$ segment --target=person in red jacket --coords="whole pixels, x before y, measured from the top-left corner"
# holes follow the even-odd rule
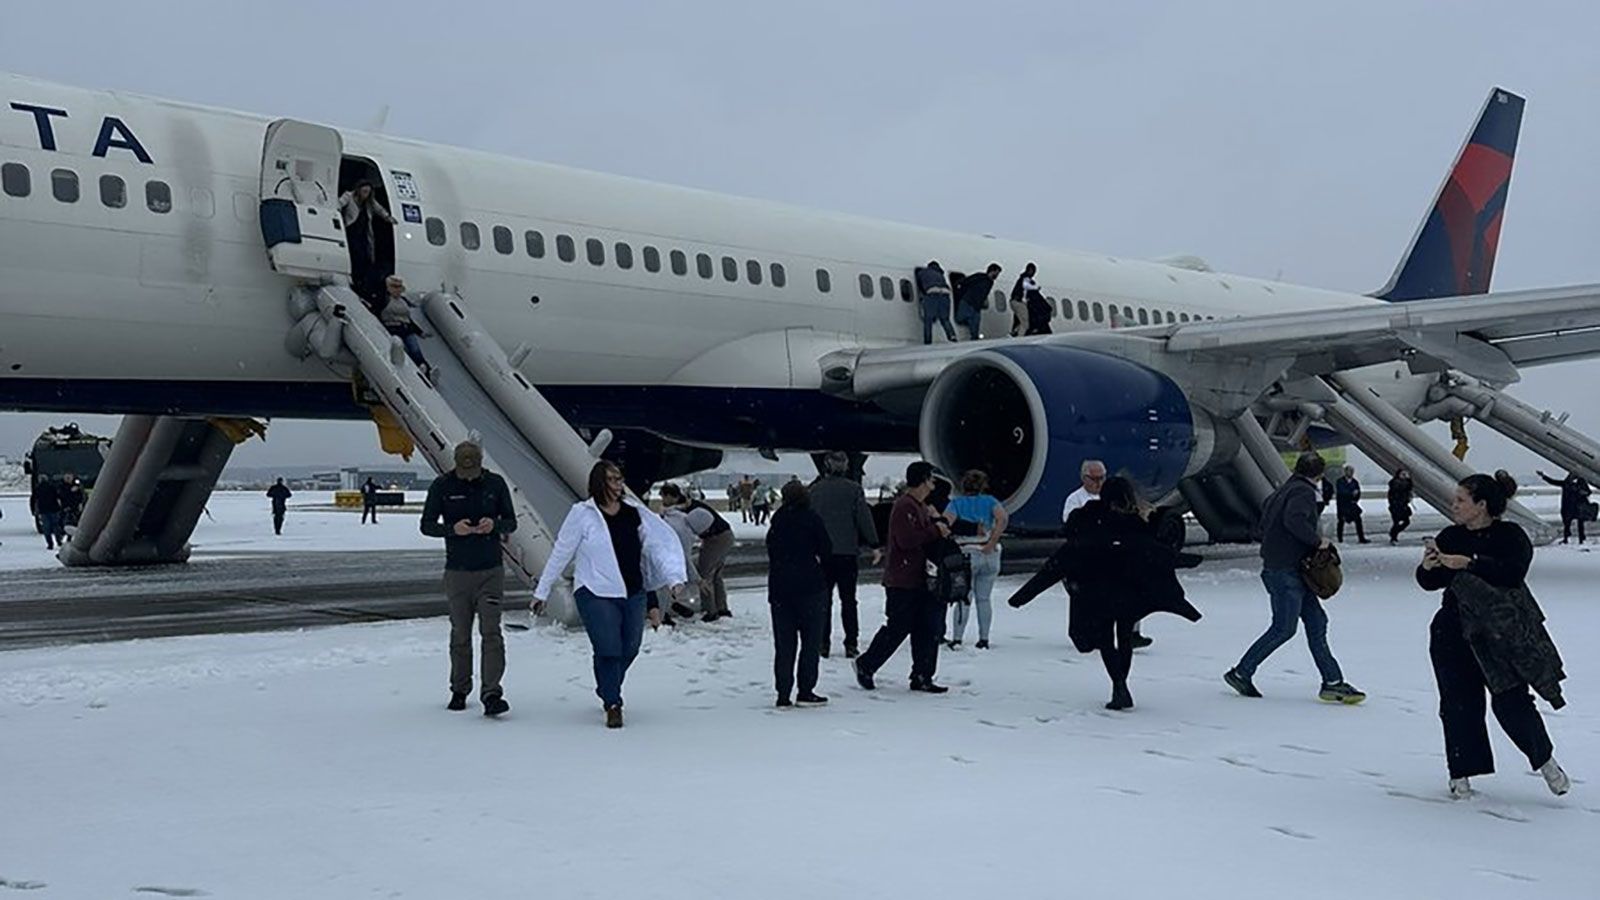
[[[951,534],[946,520],[933,516],[926,502],[933,487],[933,465],[920,460],[907,466],[906,489],[894,503],[887,531],[887,558],[882,579],[887,593],[886,620],[865,652],[854,661],[858,684],[869,691],[875,688],[874,674],[909,636],[912,646],[911,691],[939,694],[949,689],[934,682],[945,609],[927,585],[927,545]]]

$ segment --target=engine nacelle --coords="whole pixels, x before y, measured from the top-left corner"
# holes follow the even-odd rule
[[[990,491],[1004,503],[1017,530],[1050,531],[1060,529],[1063,501],[1080,486],[1080,466],[1084,459],[1101,459],[1110,473],[1131,478],[1147,498],[1158,499],[1174,489],[1181,479],[1232,453],[1220,446],[1209,416],[1191,405],[1183,391],[1167,376],[1123,359],[1087,350],[1036,345],[1001,347],[965,355],[948,366],[932,383],[923,402],[920,423],[920,444],[924,457],[954,479],[967,469],[983,469],[990,477]]]

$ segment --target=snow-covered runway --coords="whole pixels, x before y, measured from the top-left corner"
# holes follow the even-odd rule
[[[253,635],[181,638],[0,653],[0,883],[42,885],[28,897],[114,897],[148,887],[226,897],[924,897],[1118,895],[1128,897],[1414,897],[1591,898],[1600,825],[1600,677],[1591,661],[1600,615],[1592,592],[1600,556],[1557,547],[1538,552],[1532,583],[1568,660],[1567,709],[1546,714],[1559,755],[1578,783],[1558,800],[1491,725],[1501,774],[1478,781],[1478,800],[1449,802],[1425,641],[1436,599],[1409,582],[1417,547],[1350,549],[1347,588],[1331,605],[1332,642],[1349,678],[1372,695],[1360,708],[1318,704],[1315,670],[1299,636],[1261,669],[1262,701],[1235,697],[1218,677],[1266,624],[1266,604],[1250,560],[1215,561],[1184,577],[1204,621],[1152,620],[1155,646],[1135,658],[1133,713],[1103,711],[1108,688],[1097,657],[1073,654],[1063,638],[1063,598],[1057,590],[1023,610],[997,609],[994,650],[942,654],[940,677],[956,689],[940,698],[905,691],[906,650],[881,671],[876,694],[858,690],[843,659],[824,660],[825,709],[772,710],[769,635],[760,592],[739,593],[733,620],[650,634],[627,683],[628,728],[603,730],[582,635],[549,628],[509,634],[508,718],[446,712],[445,621],[432,620]],[[867,628],[881,621],[881,591],[865,591]]]

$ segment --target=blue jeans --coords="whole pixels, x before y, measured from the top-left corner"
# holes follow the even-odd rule
[[[932,344],[932,329],[935,322],[940,323],[949,342],[957,342],[957,337],[950,319],[951,309],[951,299],[950,294],[924,294],[921,299],[921,312],[923,323],[923,344]]]
[[[967,602],[959,602],[952,605],[951,641],[959,641],[963,639],[972,608],[976,606],[979,640],[988,641],[992,616],[992,605],[991,601],[994,584],[1000,570],[1001,550],[998,546],[990,553],[981,553],[976,545],[968,545],[963,548],[971,563],[972,589]]]
[[[622,705],[621,689],[627,670],[637,655],[641,644],[646,614],[647,594],[643,592],[627,598],[597,596],[586,588],[579,588],[575,593],[577,607],[593,648],[593,664],[597,694],[606,707]]]
[[[64,545],[64,514],[60,512],[39,513],[39,516],[47,544],[47,549],[54,549],[57,543]]]
[[[1269,594],[1272,614],[1271,623],[1266,631],[1245,653],[1236,668],[1239,673],[1247,678],[1252,677],[1261,663],[1279,647],[1295,635],[1297,619],[1304,622],[1309,648],[1325,685],[1342,681],[1341,670],[1327,643],[1328,620],[1320,600],[1311,593],[1299,571],[1292,569],[1268,569],[1261,572],[1261,579]]]
[[[957,324],[967,329],[970,340],[980,340],[981,311],[965,304],[959,304],[956,311],[955,318]]]

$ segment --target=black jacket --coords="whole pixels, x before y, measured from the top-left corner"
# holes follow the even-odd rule
[[[1262,537],[1260,552],[1264,570],[1298,569],[1300,561],[1320,544],[1321,538],[1318,527],[1317,487],[1304,477],[1292,476],[1264,502],[1261,519]]]
[[[516,531],[517,523],[509,489],[501,476],[485,470],[478,478],[469,481],[458,477],[453,470],[436,478],[429,488],[420,523],[421,533],[434,537],[444,537],[446,544],[446,569],[454,571],[480,571],[502,566],[500,535]],[[474,524],[483,518],[493,519],[494,527],[491,533],[461,536],[454,534],[454,524],[465,519]]]
[[[1408,509],[1412,503],[1414,492],[1414,482],[1410,479],[1402,479],[1397,476],[1389,481],[1387,493],[1387,503],[1391,511],[1399,511]]]
[[[1560,655],[1544,624],[1544,614],[1525,585],[1505,588],[1494,585],[1470,572],[1459,572],[1454,578],[1452,588],[1458,599],[1458,609],[1463,635],[1472,649],[1491,693],[1496,694],[1532,687],[1557,710],[1566,705],[1559,683],[1566,678]]]
[[[832,544],[822,518],[808,508],[782,506],[774,514],[765,539],[769,564],[768,592],[770,604],[791,603],[815,599],[820,601],[827,593],[822,561],[832,555]]]
[[[959,305],[975,310],[981,310],[989,293],[993,288],[994,280],[985,271],[966,277],[960,284],[957,295],[957,301]]]
[[[1575,474],[1562,479],[1554,479],[1541,476],[1547,483],[1561,488],[1561,515],[1563,519],[1572,519],[1581,518],[1584,505],[1590,495],[1591,489],[1587,481]]]
[[[1070,514],[1066,526],[1067,541],[1046,561],[1045,566],[1007,601],[1014,607],[1024,605],[1058,580],[1064,584],[1070,596],[1069,637],[1082,653],[1109,646],[1117,623],[1135,622],[1154,612],[1168,612],[1197,622],[1202,614],[1188,602],[1174,570],[1199,565],[1201,557],[1176,551],[1156,538],[1154,528],[1136,515],[1112,511],[1104,502],[1096,499]]]
[[[1335,488],[1337,503],[1337,509],[1342,516],[1352,516],[1360,514],[1361,487],[1358,481],[1352,477],[1342,477],[1335,483]]]
[[[292,496],[292,492],[285,485],[279,484],[275,484],[268,489],[266,493],[270,500],[273,511],[278,512],[285,511],[287,500]]]
[[[35,485],[32,494],[34,512],[41,515],[58,513],[62,511],[63,505],[61,486],[54,482],[41,481]]]

